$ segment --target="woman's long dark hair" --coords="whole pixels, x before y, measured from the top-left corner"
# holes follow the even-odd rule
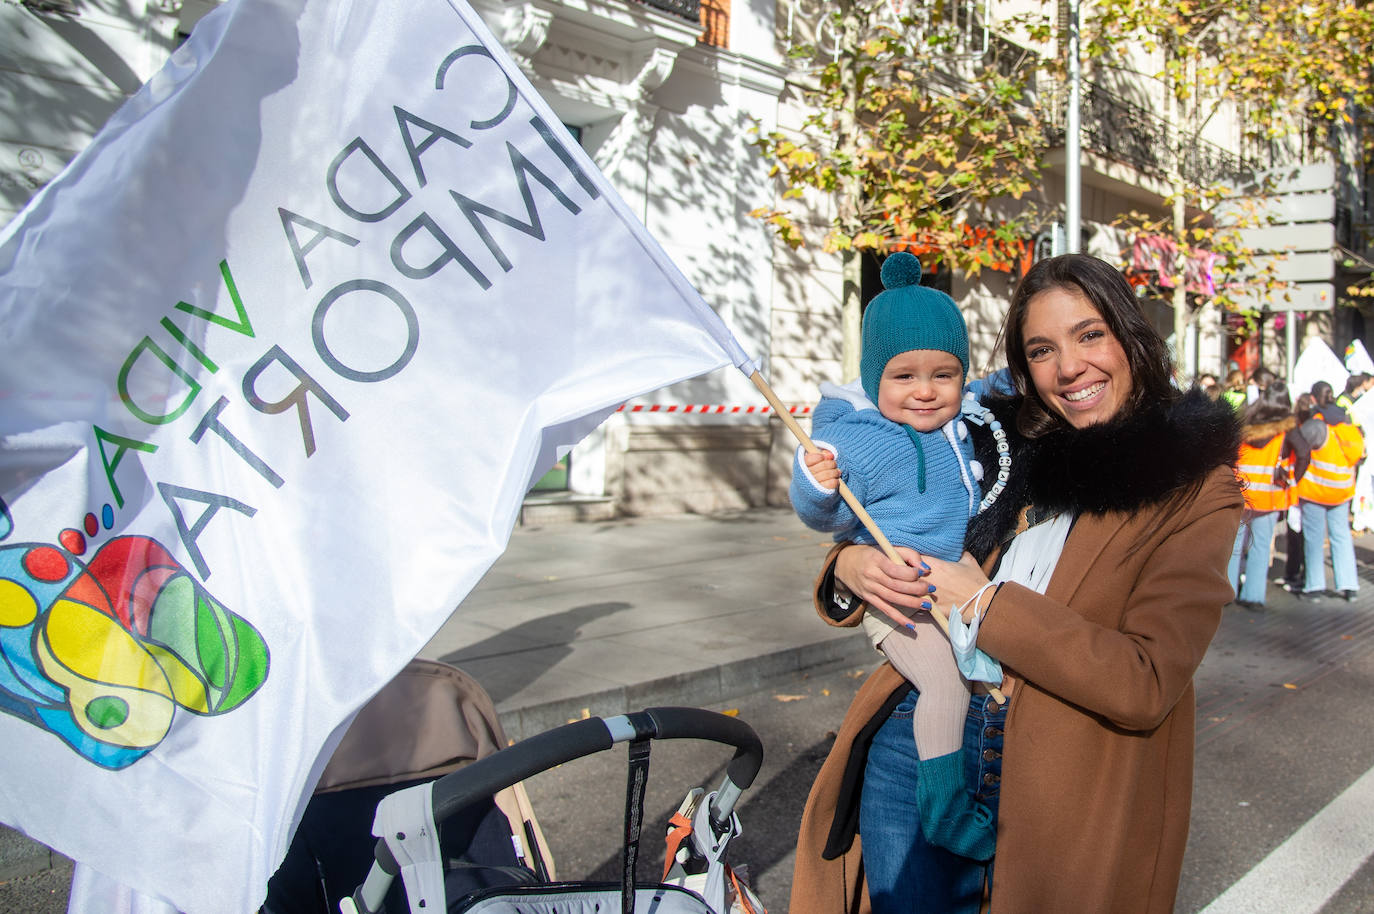
[[[1102,318],[1124,351],[1130,368],[1132,388],[1124,410],[1133,412],[1145,405],[1169,405],[1180,395],[1172,383],[1173,367],[1167,345],[1145,316],[1131,287],[1117,269],[1098,258],[1082,254],[1066,254],[1037,262],[1018,284],[1003,326],[1005,355],[1016,389],[1025,398],[1017,418],[1018,432],[1031,439],[1068,425],[1041,400],[1031,380],[1024,342],[1024,323],[1031,300],[1042,292],[1055,288],[1082,293]]]
[[[1242,415],[1242,423],[1247,426],[1264,424],[1279,421],[1292,415],[1292,405],[1286,383],[1281,380],[1273,380],[1261,390],[1257,399],[1246,407]]]
[[[1311,393],[1316,407],[1320,407],[1334,403],[1335,399],[1334,393],[1332,385],[1325,381],[1319,381],[1314,383],[1311,389]]]

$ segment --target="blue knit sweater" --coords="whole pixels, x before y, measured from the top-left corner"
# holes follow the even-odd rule
[[[981,497],[971,469],[972,445],[957,418],[938,430],[919,434],[926,459],[926,492],[918,493],[916,447],[905,427],[886,418],[852,385],[840,389],[826,383],[812,420],[812,439],[834,452],[843,479],[890,541],[945,560],[956,560],[962,555],[967,524]],[[789,492],[795,511],[810,528],[835,534],[835,539],[871,544],[875,541],[837,492],[818,486],[803,464],[798,450]]]

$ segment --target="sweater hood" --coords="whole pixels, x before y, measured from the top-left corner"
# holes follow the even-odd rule
[[[1182,394],[1169,405],[1141,408],[1124,417],[1080,429],[1065,427],[1031,440],[1017,435],[1015,417],[1022,400],[1018,397],[987,402],[1006,432],[1012,455],[1011,477],[1001,497],[970,523],[967,546],[977,559],[984,559],[1015,526],[1022,509],[1028,505],[1053,513],[1104,514],[1110,512],[1131,512],[1155,504],[1203,479],[1218,465],[1235,465],[1240,439],[1240,422],[1234,410],[1223,400],[1213,401],[1197,388]],[[976,445],[978,459],[997,465],[987,436],[980,436]]]
[[[862,388],[860,381],[856,380],[846,384],[840,385],[829,382],[821,382],[819,390],[822,398],[842,401],[847,403],[857,411],[864,410],[877,410],[876,404],[872,402]]]

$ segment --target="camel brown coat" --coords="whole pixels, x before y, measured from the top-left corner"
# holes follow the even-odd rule
[[[1192,678],[1220,622],[1221,607],[1233,597],[1225,571],[1242,510],[1241,493],[1229,467],[1216,467],[1193,497],[1162,512],[1084,514],[1076,520],[1044,596],[1012,582],[1001,585],[986,612],[977,642],[1015,678],[1006,727],[997,845],[991,904],[993,914],[1042,914],[1072,910],[1100,914],[1168,914],[1173,910],[1188,828],[1192,790],[1195,699]],[[868,680],[855,699],[809,797],[801,826],[790,908],[792,914],[845,914],[868,911],[857,838],[841,857],[825,861],[821,856],[836,812],[840,779],[856,736],[903,680],[886,664]],[[836,623],[818,602],[818,610],[830,624],[856,624],[858,613]]]

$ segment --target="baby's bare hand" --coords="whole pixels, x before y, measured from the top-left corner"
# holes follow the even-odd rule
[[[823,450],[805,454],[803,459],[810,473],[817,483],[823,487],[832,490],[837,489],[840,481],[840,473],[833,455],[828,451]]]

